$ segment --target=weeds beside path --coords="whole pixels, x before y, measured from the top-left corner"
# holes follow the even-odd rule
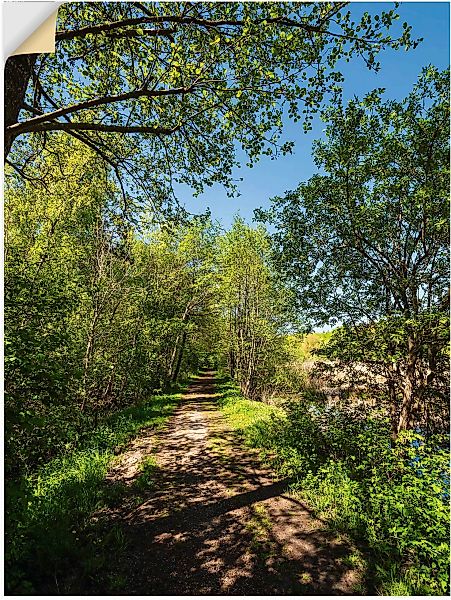
[[[346,560],[352,550],[347,543],[328,532],[321,521],[313,517],[304,505],[286,493],[286,482],[274,479],[271,470],[262,467],[256,454],[241,445],[217,407],[213,373],[204,373],[193,381],[180,406],[157,436],[139,438],[109,475],[109,484],[121,491],[121,499],[114,508],[94,516],[116,532],[118,550],[108,566],[114,575],[109,581],[115,592],[137,595],[305,594],[352,594],[359,583],[359,572]],[[92,593],[104,593],[111,590],[100,589],[94,585]]]

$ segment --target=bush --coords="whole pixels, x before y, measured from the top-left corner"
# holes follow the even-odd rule
[[[313,396],[285,404],[284,411],[270,412],[260,403],[242,399],[237,392],[224,385],[221,403],[227,416],[233,415],[232,423],[249,445],[264,449],[279,473],[292,478],[294,487],[331,526],[365,543],[375,564],[376,585],[380,593],[391,595],[401,591],[406,594],[443,595],[449,590],[449,462],[448,439],[444,436],[425,437],[414,431],[404,432],[394,444],[391,438],[389,421],[377,413],[354,407],[329,407]]]

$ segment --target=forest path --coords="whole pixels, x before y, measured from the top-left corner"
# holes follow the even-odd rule
[[[152,488],[144,493],[141,504],[131,507],[123,504],[109,515],[123,531],[125,551],[121,555],[121,571],[124,575],[124,589],[117,589],[119,593],[147,595],[188,595],[352,594],[360,577],[345,558],[353,551],[343,540],[327,531],[322,522],[313,516],[303,504],[286,493],[286,482],[275,480],[270,470],[261,466],[256,453],[243,447],[228,426],[216,404],[214,372],[200,375],[190,386],[181,404],[157,437],[150,432],[136,440],[117,466],[109,474],[110,483],[133,483],[139,475],[138,464],[152,449],[157,465],[152,475],[155,482]]]

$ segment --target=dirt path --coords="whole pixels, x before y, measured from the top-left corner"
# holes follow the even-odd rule
[[[215,403],[214,375],[206,372],[191,385],[181,405],[157,438],[151,431],[137,439],[119,463],[109,474],[111,484],[132,484],[139,475],[139,463],[151,452],[156,456],[155,487],[145,493],[141,503],[134,507],[123,504],[108,516],[119,525],[124,535],[126,550],[121,560],[121,572],[125,574],[127,583],[118,593],[148,595],[201,595],[244,594],[248,595],[301,594],[352,594],[359,577],[347,559],[352,549],[326,531],[323,523],[313,517],[304,505],[285,493],[286,482],[274,480],[269,470],[261,466],[255,454],[244,448],[230,431]]]

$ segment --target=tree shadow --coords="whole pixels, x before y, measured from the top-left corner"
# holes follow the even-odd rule
[[[267,595],[284,594],[352,594],[353,574],[345,559],[353,549],[345,541],[337,539],[307,507],[287,494],[288,479],[274,481],[270,472],[262,468],[253,451],[244,451],[237,435],[228,429],[216,406],[217,395],[211,389],[214,378],[207,372],[198,377],[186,396],[178,413],[161,431],[162,447],[159,452],[160,469],[156,471],[152,489],[138,506],[132,506],[124,500],[105,516],[107,526],[118,525],[127,543],[127,550],[113,566],[125,575],[126,587],[114,589],[117,594],[166,595],[239,594]],[[99,594],[103,591],[94,585],[90,588]],[[209,430],[206,434],[206,418]]]
[[[139,595],[343,595],[352,593],[355,577],[346,560],[352,549],[344,539],[338,539],[305,505],[287,494],[289,479],[275,480],[269,470],[262,467],[256,453],[245,449],[235,433],[228,429],[217,407],[218,394],[213,391],[214,378],[210,372],[204,372],[191,385],[177,412],[157,433],[158,467],[152,467],[148,478],[139,486],[139,472],[126,479],[104,481],[100,487],[104,508],[94,513],[91,524],[81,541],[88,564],[67,566],[57,591],[48,581],[45,591],[49,593]]]

